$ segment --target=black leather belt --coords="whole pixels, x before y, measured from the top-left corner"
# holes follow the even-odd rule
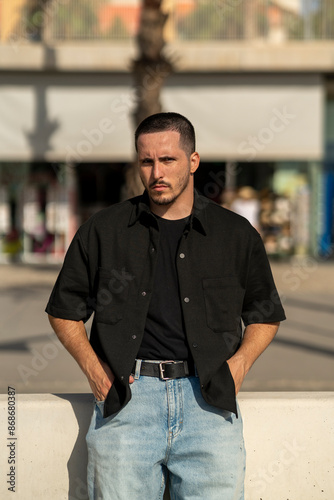
[[[167,380],[195,375],[195,370],[193,366],[189,366],[187,361],[164,361],[157,363],[153,362],[149,362],[142,360],[141,362],[140,375],[144,376],[148,376],[157,377],[163,380]],[[133,373],[135,373],[135,367],[134,365]]]

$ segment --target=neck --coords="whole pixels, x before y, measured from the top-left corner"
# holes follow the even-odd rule
[[[185,206],[183,210],[178,209],[176,210],[173,209],[173,203],[169,206],[160,206],[155,204],[151,204],[151,211],[156,215],[162,218],[168,219],[171,220],[177,220],[182,219],[187,217],[191,214],[192,210],[192,208],[186,207]]]
[[[175,201],[167,205],[159,205],[150,200],[150,208],[152,212],[160,217],[171,220],[175,220],[182,219],[188,217],[192,213],[193,207],[194,197],[194,193],[192,189],[191,193],[187,193],[187,196],[182,196],[178,197]]]

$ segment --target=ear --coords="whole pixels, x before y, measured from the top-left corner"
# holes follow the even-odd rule
[[[200,162],[200,157],[198,153],[196,152],[195,152],[191,154],[190,159],[190,173],[193,175],[199,166]]]

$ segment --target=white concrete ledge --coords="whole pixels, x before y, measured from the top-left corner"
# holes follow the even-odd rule
[[[334,392],[300,393],[240,393],[239,402],[243,416],[247,454],[246,500],[334,500]],[[15,406],[10,399],[11,408],[15,407],[15,427],[14,436],[9,436],[8,419],[13,411],[8,412],[8,395],[3,393],[0,397],[0,472],[0,500],[12,499],[22,500],[88,500],[85,481],[86,455],[85,438],[93,406],[92,396],[87,394],[67,394],[57,395],[45,394],[15,395]],[[15,494],[8,490],[11,473]]]

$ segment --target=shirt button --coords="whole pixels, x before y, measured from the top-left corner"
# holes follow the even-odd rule
[[[136,335],[132,335],[131,337],[134,341],[137,337]]]
[[[152,254],[153,253],[155,252],[155,248],[153,246],[151,249]]]
[[[184,253],[180,253],[179,257],[182,259],[186,258],[185,257],[185,254]]]
[[[195,349],[196,347],[197,349],[198,345],[197,343],[193,343],[192,345]]]
[[[189,303],[190,301],[189,297],[186,297],[183,299],[185,303]]]
[[[146,296],[146,292],[144,291],[140,294],[144,297]]]

